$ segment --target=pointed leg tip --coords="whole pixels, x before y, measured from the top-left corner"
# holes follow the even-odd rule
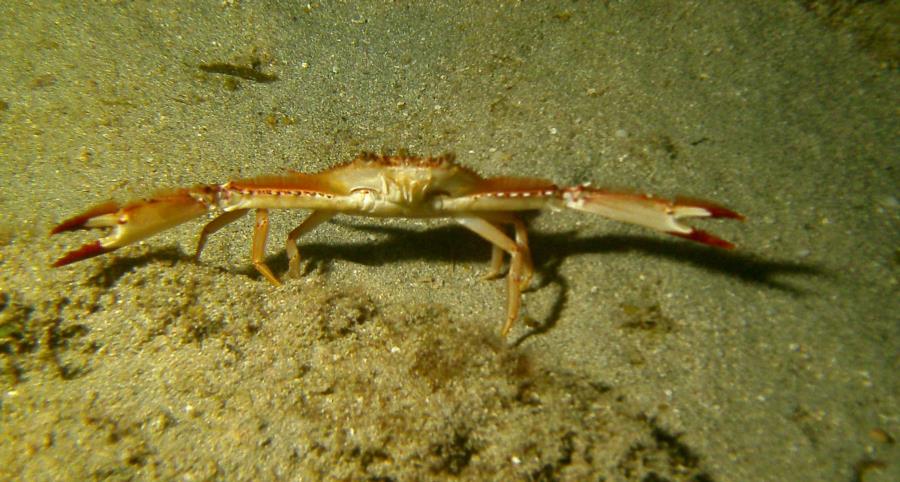
[[[513,327],[515,322],[515,318],[511,318],[513,319],[508,319],[504,324],[501,329],[500,334],[502,338],[507,338],[508,335],[511,331]]]
[[[533,272],[531,272],[519,279],[519,288],[522,292],[526,290],[531,286],[531,282],[533,278]]]
[[[276,287],[282,287],[283,285],[282,281],[277,277],[273,274],[264,274],[264,276],[270,283]]]
[[[301,259],[297,256],[289,258],[289,265],[288,269],[287,276],[294,279],[298,279],[302,277],[301,270]]]

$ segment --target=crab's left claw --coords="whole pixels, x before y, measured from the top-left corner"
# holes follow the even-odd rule
[[[196,188],[159,193],[148,199],[133,202],[122,206],[112,201],[100,204],[59,224],[51,231],[51,235],[69,231],[100,228],[111,228],[110,234],[66,253],[52,264],[53,267],[59,267],[106,253],[151,236],[163,230],[206,213],[213,199],[213,191],[210,187],[200,186]]]
[[[682,223],[682,219],[699,217],[714,218],[745,219],[742,215],[734,211],[711,202],[686,198],[677,198],[673,201],[656,198],[650,195],[608,191],[584,186],[577,186],[563,190],[563,204],[569,208],[589,212],[622,222],[639,225],[658,231],[724,249],[734,249],[734,244],[703,231]]]

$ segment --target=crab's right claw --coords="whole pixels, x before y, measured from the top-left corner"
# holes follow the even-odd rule
[[[81,214],[68,219],[53,228],[50,234],[53,235],[68,231],[97,228],[112,227],[116,225],[116,212],[120,210],[119,205],[112,200],[94,207]],[[68,252],[52,264],[53,267],[60,267],[84,259],[100,255],[115,249],[114,247],[105,246],[101,239],[87,244],[79,248]]]
[[[739,213],[714,203],[706,201],[687,198],[676,198],[673,203],[668,204],[670,210],[667,215],[671,219],[671,223],[679,228],[678,230],[667,230],[668,234],[724,249],[733,249],[736,245],[709,233],[678,222],[680,219],[698,217],[733,219],[742,221],[746,218]]]
[[[69,231],[100,228],[112,228],[111,234],[66,253],[52,264],[53,267],[59,267],[106,253],[148,237],[201,215],[207,211],[212,201],[212,195],[207,188],[194,188],[159,194],[149,199],[137,201],[121,206],[111,201],[96,206],[59,224],[51,231],[51,235]]]
[[[677,198],[673,201],[654,197],[649,195],[608,191],[582,186],[576,186],[565,191],[563,199],[565,206],[574,209],[593,213],[622,222],[639,225],[658,231],[727,250],[734,248],[734,244],[709,233],[689,226],[679,221],[688,218],[723,218],[743,220],[744,216],[732,210],[711,202],[686,198]]]

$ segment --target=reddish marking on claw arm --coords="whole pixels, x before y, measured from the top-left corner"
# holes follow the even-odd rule
[[[695,229],[688,233],[682,233],[667,231],[668,234],[708,245],[723,249],[733,249],[736,245],[704,231]]]
[[[558,187],[553,183],[544,179],[532,178],[508,177],[494,177],[479,181],[473,188],[470,194],[502,193],[519,192],[534,192],[557,191]]]
[[[287,176],[264,176],[248,179],[233,181],[228,184],[230,188],[238,190],[293,190],[306,191],[329,192],[333,190],[331,185],[320,176],[301,174],[300,173]]]
[[[99,240],[92,243],[87,244],[77,249],[67,253],[52,264],[52,267],[60,267],[85,259],[101,255],[113,250],[113,249],[104,248]]]
[[[97,216],[108,214],[115,212],[119,209],[119,205],[113,201],[108,202],[98,205],[81,214],[64,221],[51,230],[51,235],[57,234],[61,232],[83,229],[88,229],[83,226],[87,221]]]

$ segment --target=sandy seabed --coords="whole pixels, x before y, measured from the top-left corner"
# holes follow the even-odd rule
[[[898,292],[898,85],[895,53],[837,20],[868,15],[890,32],[897,5],[844,7],[824,16],[819,2],[756,2],[411,2],[218,2],[3,2],[0,14],[0,480],[408,480],[899,481],[900,405]],[[199,264],[190,259],[201,222],[190,223],[108,255],[59,269],[48,267],[61,253],[96,238],[96,232],[46,237],[55,223],[103,200],[141,197],[156,189],[295,170],[318,171],[362,152],[456,153],[459,161],[486,175],[515,175],[712,199],[747,215],[746,223],[708,222],[703,227],[739,244],[735,251],[720,251],[582,214],[548,212],[529,220],[537,276],[524,298],[525,319],[506,340],[498,335],[505,307],[504,282],[484,281],[490,246],[448,222],[337,218],[301,239],[304,275],[277,289],[258,276],[249,261],[251,220],[243,220],[213,236]],[[280,277],[288,270],[282,239],[302,218],[299,212],[274,211],[267,262]]]

